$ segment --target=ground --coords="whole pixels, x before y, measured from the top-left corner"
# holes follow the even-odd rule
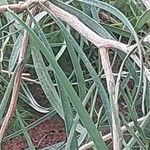
[[[31,130],[29,132],[34,145],[39,149],[42,148],[58,143],[66,140],[66,135],[64,125],[60,118],[56,117],[58,118],[49,119],[43,122]],[[5,142],[3,146],[3,150],[23,150],[27,148],[27,144],[25,139],[23,138],[14,138],[10,140]]]

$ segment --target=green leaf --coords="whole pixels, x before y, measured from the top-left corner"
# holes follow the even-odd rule
[[[5,25],[0,28],[0,32],[4,30],[6,28],[13,24],[15,21],[13,20],[11,21]]]
[[[35,45],[34,46],[36,49],[36,51],[41,50],[41,51],[49,62],[53,68],[59,81],[63,86],[71,102],[79,115],[82,122],[88,131],[97,148],[97,149],[101,149],[105,150],[107,149],[106,146],[97,130],[93,122],[91,121],[87,112],[83,106],[80,100],[75,91],[68,80],[63,71],[58,64],[53,56],[37,36],[23,21],[19,18],[16,14],[9,10],[9,12],[27,31]]]
[[[114,7],[110,5],[107,3],[101,1],[95,0],[76,0],[78,1],[89,4],[90,5],[92,5],[100,8],[104,10],[109,12],[114,15],[118,18],[126,25],[133,35],[135,38],[137,43],[139,41],[136,33],[133,27],[129,21],[124,15],[124,14]]]
[[[108,118],[111,124],[111,113],[109,100],[105,90],[101,81],[101,80],[97,74],[95,70],[88,59],[83,51],[75,40],[72,36],[66,29],[63,25],[58,19],[56,21],[56,18],[53,18],[58,25],[61,29],[65,39],[69,41],[70,41],[70,42],[77,52],[85,65],[89,72],[95,83],[97,88],[98,88],[99,94],[100,95],[103,102],[103,103],[108,115]]]
[[[82,22],[94,31],[101,36],[106,38],[113,39],[113,37],[107,32],[108,31],[96,21],[93,18],[89,17],[89,16],[78,9],[69,5],[65,4],[60,1],[56,0],[51,0],[55,5],[60,7],[61,8],[65,10],[73,15],[77,16]]]
[[[141,145],[144,150],[148,150],[148,149],[143,142],[134,132],[128,125],[124,118],[122,114],[120,114],[122,120],[124,125],[125,125],[128,130],[133,137],[135,138],[136,142],[140,144],[140,147]]]
[[[10,74],[12,72],[14,68],[17,63],[17,60],[19,55],[22,42],[23,36],[24,35],[20,33],[20,34],[14,44],[11,54],[9,61],[9,63],[8,70]]]
[[[70,39],[69,41],[66,37],[65,41],[66,39],[67,48],[72,61],[73,67],[74,67],[77,80],[78,84],[79,94],[80,99],[83,100],[86,94],[86,88],[83,75],[83,71],[82,71],[80,63],[75,51],[73,46],[71,42],[70,44]]]
[[[143,13],[137,21],[136,26],[135,24],[135,29],[136,31],[140,30],[145,23],[147,23],[150,19],[150,9],[147,9],[147,10],[143,12]]]
[[[6,109],[7,104],[10,97],[14,82],[15,77],[16,75],[19,64],[18,63],[11,78],[9,82],[5,91],[5,93],[1,101],[0,106],[0,113],[1,111],[0,116],[0,120],[1,120],[3,116]]]
[[[56,111],[54,110],[52,109],[54,108],[51,108],[49,113],[45,115],[39,119],[32,123],[26,126],[26,130],[30,130],[35,127],[39,124],[48,119],[56,115]],[[23,130],[21,129],[11,134],[6,136],[7,137],[4,137],[3,141],[7,141],[18,136],[23,133]]]
[[[23,95],[20,91],[19,98],[21,99],[30,106],[37,111],[41,113],[48,113],[49,112],[49,108],[47,108],[43,107],[37,103],[30,91],[26,84],[22,81],[21,87],[24,93]]]
[[[69,100],[66,92],[61,84],[61,82],[60,84],[58,80],[57,84],[58,82],[58,87],[62,102],[62,104],[64,115],[65,124],[67,131],[67,135],[69,136],[71,129],[72,125],[73,127],[74,122],[73,118],[73,114],[71,110],[70,100],[69,102]],[[69,142],[72,144],[69,145],[69,149],[72,149],[77,150],[78,148],[77,142],[77,138],[75,137],[77,137],[76,132],[74,132],[72,138],[73,139],[67,139],[67,141],[70,140]],[[66,150],[68,150],[67,148]]]
[[[54,86],[53,87],[53,83],[49,75],[45,65],[43,61],[43,59],[39,51],[36,50],[36,48],[33,48],[32,51],[32,55],[33,61],[37,75],[43,90],[46,95],[46,97],[47,97],[49,101],[61,117],[63,118],[64,115],[63,115],[61,102],[59,97]],[[33,43],[32,45],[34,45]]]
[[[26,127],[25,127],[23,122],[18,111],[16,109],[16,113],[17,119],[18,119],[22,129],[25,137],[26,139],[30,150],[35,150],[35,148],[29,135],[26,129]]]
[[[71,144],[72,139],[74,135],[74,133],[78,124],[79,120],[79,115],[78,114],[75,116],[74,123],[72,126],[69,134],[68,139],[66,143],[66,148],[65,146],[66,150],[68,150]],[[95,83],[93,83],[93,84],[88,91],[88,92],[85,97],[82,103],[84,107],[85,107],[89,100],[95,88]],[[82,130],[78,132],[82,133],[81,134],[79,138],[78,139],[78,145],[80,146],[85,139],[86,135],[87,135],[87,131],[80,127],[81,128],[78,128]]]

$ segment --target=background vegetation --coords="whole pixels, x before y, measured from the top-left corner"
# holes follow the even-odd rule
[[[23,62],[24,67],[22,75],[17,106],[15,112],[7,130],[7,135],[3,138],[3,142],[17,136],[23,135],[26,139],[30,149],[35,149],[29,134],[28,130],[48,118],[58,115],[64,120],[66,132],[68,137],[66,143],[59,149],[73,150],[77,149],[84,150],[89,148],[96,149],[111,149],[115,146],[112,143],[121,139],[115,139],[108,133],[112,133],[114,127],[119,130],[116,132],[122,137],[121,146],[117,149],[142,149],[146,150],[150,149],[150,109],[149,64],[149,50],[150,46],[149,29],[150,9],[146,7],[142,1],[138,0],[105,0],[101,1],[97,0],[48,0],[53,4],[75,16],[89,28],[98,35],[106,39],[112,39],[131,46],[136,46],[128,54],[115,47],[108,48],[112,73],[115,83],[114,87],[115,91],[109,89],[107,74],[105,71],[103,61],[101,55],[100,49],[90,42],[88,38],[84,37],[68,23],[49,11],[45,6],[37,8],[35,14],[30,11],[30,6],[25,12],[14,12],[8,9],[8,11],[0,14],[0,67],[1,71],[0,76],[0,124],[2,124],[6,114],[10,101],[13,88],[16,83],[15,77],[17,76],[18,69],[22,64],[19,57],[25,30],[28,32],[29,40],[25,55]],[[17,1],[1,0],[0,5],[17,3]],[[95,142],[88,145],[83,145],[91,140]],[[30,17],[32,21],[31,27],[27,21]],[[30,119],[32,117],[37,120],[31,124]],[[137,56],[139,62],[131,56]],[[122,134],[121,130],[126,131]],[[115,98],[112,97],[115,92]],[[118,103],[112,102],[113,100]]]

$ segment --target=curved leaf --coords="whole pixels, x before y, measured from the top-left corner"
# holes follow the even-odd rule
[[[106,150],[107,148],[105,144],[97,130],[93,122],[91,121],[89,116],[87,112],[83,106],[80,100],[75,91],[68,80],[64,73],[58,64],[53,56],[49,51],[47,48],[33,31],[13,12],[10,9],[9,12],[27,31],[29,33],[30,37],[34,43],[34,47],[37,49],[34,51],[41,51],[52,66],[60,82],[64,88],[71,102],[79,115],[82,122],[88,131],[97,148],[100,149]]]
[[[143,25],[150,20],[150,9],[147,9],[140,17],[137,21],[137,24],[136,22],[135,28],[137,31],[142,28]]]
[[[14,44],[11,54],[9,61],[9,64],[8,69],[9,73],[12,72],[17,62],[18,57],[20,52],[21,45],[23,37],[23,36],[20,32],[20,34]]]

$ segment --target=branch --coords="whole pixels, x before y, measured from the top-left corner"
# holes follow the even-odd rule
[[[49,12],[53,14],[57,17],[66,22],[71,26],[84,37],[92,43],[98,48],[115,48],[124,52],[124,53],[128,53],[133,50],[133,49],[137,47],[137,44],[131,45],[130,46],[126,44],[113,40],[103,38],[97,34],[80,21],[77,17],[60,8],[56,6],[52,3],[51,2],[47,2],[47,6],[49,10]],[[141,66],[141,63],[139,58],[134,54],[133,53],[130,57],[133,59],[140,69]],[[145,75],[150,82],[150,74],[149,70],[145,67],[144,66]]]
[[[127,49],[128,49],[128,45],[122,43],[114,40],[111,40],[103,38],[98,35],[93,31],[90,29],[85,25],[75,16],[54,5],[53,3],[49,2],[46,0],[27,0],[26,2],[22,2],[17,4],[3,5],[0,6],[0,13],[2,13],[6,12],[8,8],[15,11],[19,11],[19,12],[23,11],[28,8],[32,6],[32,7],[39,4],[40,3],[45,4],[47,2],[48,5],[47,5],[51,13],[52,13],[56,16],[62,20],[66,22],[70,25],[76,30],[83,36],[91,42],[96,46],[99,48],[100,47],[113,48],[122,49],[123,51]]]
[[[144,4],[146,8],[150,8],[150,0],[141,0],[143,4]]]
[[[6,70],[1,70],[1,72],[6,74],[13,75],[14,73],[15,72],[10,72]],[[22,77],[26,76],[26,77],[31,75],[28,73],[22,73]]]
[[[114,40],[106,39],[101,37],[89,28],[83,23],[75,16],[60,8],[54,5],[53,3],[49,2],[48,2],[46,6],[47,6],[49,12],[51,13],[62,20],[66,22],[71,26],[78,32],[83,36],[97,47],[100,48],[100,47],[109,48],[113,48],[125,50],[128,49],[128,45],[122,43]]]
[[[0,5],[0,13],[3,13],[7,11],[8,9],[8,8],[12,10],[20,13],[21,12],[22,12],[28,8],[32,8],[38,4],[39,2],[39,0],[28,0],[25,2],[20,2],[17,4],[12,4],[4,5]]]
[[[2,142],[2,140],[4,136],[6,130],[12,117],[13,117],[13,114],[16,108],[17,102],[17,101],[19,94],[20,87],[22,74],[24,66],[23,62],[25,55],[26,50],[28,46],[28,39],[29,41],[27,31],[24,31],[24,35],[22,43],[20,50],[19,59],[18,64],[19,62],[19,67],[18,67],[14,82],[14,84],[11,98],[10,102],[9,107],[4,120],[0,129],[0,145]],[[27,21],[27,23],[30,27],[31,25],[31,19],[28,18]]]
[[[113,140],[113,149],[116,150],[120,150],[122,146],[122,133],[120,127],[120,123],[118,111],[118,101],[115,101],[115,82],[111,68],[110,62],[109,58],[108,49],[104,48],[100,48],[99,51],[101,58],[102,64],[106,77],[107,87],[110,99],[111,107],[112,107],[111,110],[113,110],[111,115],[112,117],[112,124],[111,128],[112,126]]]
[[[80,147],[79,150],[85,150],[89,149],[94,146],[94,145],[93,141],[90,142],[85,144]],[[110,133],[106,135],[101,138],[105,141],[109,141],[108,140],[112,139],[112,134]],[[141,122],[145,122],[143,121],[148,118],[150,115],[150,114],[149,112],[146,116],[138,119],[136,120],[141,123]],[[127,131],[127,130],[126,126],[122,126],[121,129],[122,133],[126,131]],[[133,127],[134,126],[134,122],[130,122],[128,125],[129,127]]]

